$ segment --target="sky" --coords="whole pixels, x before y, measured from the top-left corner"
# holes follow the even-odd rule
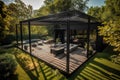
[[[43,4],[44,6],[44,0],[22,0],[26,5],[30,5],[28,4],[32,5],[34,10],[39,9]],[[87,3],[88,7],[95,6],[99,6],[104,5],[104,1],[106,0],[89,0],[88,5]],[[11,2],[15,0],[2,0],[3,1],[8,2],[12,1]]]
[[[100,6],[104,5],[104,1],[106,0],[89,0],[88,4],[87,4],[89,7],[94,6]]]
[[[25,4],[30,5],[28,4],[32,5],[34,10],[38,9],[44,4],[44,0],[22,0]]]

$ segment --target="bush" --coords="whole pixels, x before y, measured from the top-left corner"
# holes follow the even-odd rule
[[[0,43],[2,44],[0,45],[4,45],[11,44],[14,40],[15,42],[15,35],[11,34],[7,35],[6,36],[3,40],[2,39]]]
[[[8,78],[8,76],[9,78],[11,74],[12,75],[15,71],[17,67],[17,63],[16,62],[11,54],[1,54],[0,57],[0,80],[3,80]]]

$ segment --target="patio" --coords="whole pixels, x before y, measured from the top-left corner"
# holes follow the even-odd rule
[[[51,44],[44,44],[42,45],[38,45],[34,47],[32,47],[32,51],[31,55],[32,55],[41,60],[47,62],[45,63],[49,63],[52,67],[53,64],[55,68],[57,68],[63,72],[66,72],[66,55],[67,57],[66,52],[55,54],[51,53],[50,49],[51,51]],[[69,70],[70,71],[69,74],[71,74],[73,72],[82,64],[87,60],[87,52],[86,54],[87,51],[80,47],[77,47],[75,50],[71,51],[70,55],[70,59]],[[25,48],[25,46],[23,50],[29,53],[29,46],[26,50]],[[24,46],[26,45],[25,43]]]

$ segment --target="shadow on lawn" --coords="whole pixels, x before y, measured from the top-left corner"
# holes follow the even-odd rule
[[[96,57],[94,57],[87,62],[87,63],[82,66],[81,67],[78,71],[74,72],[76,73],[72,75],[69,79],[69,80],[73,80],[78,79],[76,80],[81,80],[85,79],[85,80],[89,79],[89,80],[93,79],[98,80],[110,80],[108,79],[119,80],[120,78],[120,74],[119,76],[120,72],[120,65],[113,63],[109,60],[103,56],[103,59],[102,56],[100,57],[99,55],[103,55],[103,53],[98,53]]]
[[[44,78],[44,80],[64,80],[66,78],[64,76],[60,74],[58,70],[54,70],[47,66],[43,63],[38,60],[37,60],[39,64],[39,67]]]
[[[31,80],[41,80],[42,77],[42,80],[63,80],[66,78],[64,76],[60,74],[58,70],[54,70],[49,67],[43,63],[44,62],[38,61],[40,60],[35,58],[34,60],[33,56],[32,56],[28,54],[24,53],[21,51],[17,49],[16,50],[14,53],[16,54],[14,54],[17,61],[23,69],[28,75]],[[28,65],[28,61],[31,61],[32,65],[33,63],[34,69],[31,70],[25,67]],[[23,55],[27,57],[20,56]],[[36,65],[37,62],[37,67]]]
[[[22,54],[23,53],[21,53],[16,50],[16,54],[14,54],[17,61],[23,69],[28,75],[31,79],[32,80],[39,80],[38,77],[39,79],[39,74],[37,70],[37,68],[34,61],[32,57],[30,55],[30,58],[25,57],[21,56],[18,56]],[[32,63],[34,68],[32,69],[27,68],[29,67],[25,67],[28,65],[28,61],[32,62],[31,63],[31,65]],[[36,75],[35,76],[35,74],[36,74]]]
[[[118,64],[113,63],[107,58],[109,58],[111,54],[109,56],[109,53],[98,53],[87,62],[83,65],[72,75],[67,79],[70,80],[76,80],[74,79],[80,80],[84,80],[82,79],[87,80],[87,79],[104,80],[112,79],[119,80],[120,78],[120,65]],[[33,59],[33,57],[28,54],[23,55],[28,57],[29,58],[25,58],[19,55],[24,54],[23,52],[17,49],[14,50],[12,50],[10,51],[14,54],[17,61],[26,73],[30,78],[32,80],[41,80],[41,75],[43,80],[64,80],[65,78],[64,76],[60,74],[57,70],[54,70],[47,66],[45,64],[38,60]],[[29,69],[25,67],[28,65],[27,61],[28,61],[30,60],[34,67],[34,69]],[[14,80],[18,80],[18,76],[17,73],[14,77]],[[36,61],[38,65],[36,67]]]
[[[12,80],[10,79],[18,80],[18,74],[14,74],[10,76],[7,80]]]

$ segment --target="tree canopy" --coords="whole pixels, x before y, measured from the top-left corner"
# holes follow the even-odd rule
[[[101,36],[103,36],[105,42],[112,46],[114,46],[114,50],[117,51],[119,51],[120,53],[120,0],[105,0],[105,5],[101,7],[92,7],[88,10],[88,14],[95,17],[100,21],[103,22],[103,26],[100,26],[99,30],[101,31],[99,32]]]
[[[3,38],[4,40],[4,38],[7,34],[9,30],[9,25],[10,25],[9,21],[11,20],[11,16],[10,18],[9,13],[6,5],[1,1],[0,2],[0,42]]]
[[[32,12],[33,10],[31,5],[28,5],[28,6],[25,4],[20,0],[15,0],[14,3],[11,3],[10,2],[12,1],[8,0],[9,1],[6,0],[5,2],[10,4],[6,4],[8,5],[4,4],[4,2],[2,1],[0,1],[0,42],[4,39],[6,35],[13,34],[15,34],[15,25],[19,23],[19,21],[27,19],[32,17]]]
[[[35,16],[40,16],[45,15],[52,14],[64,11],[73,10],[85,11],[88,7],[86,5],[89,0],[45,0],[44,3],[45,5],[41,7],[38,11],[37,15]]]

